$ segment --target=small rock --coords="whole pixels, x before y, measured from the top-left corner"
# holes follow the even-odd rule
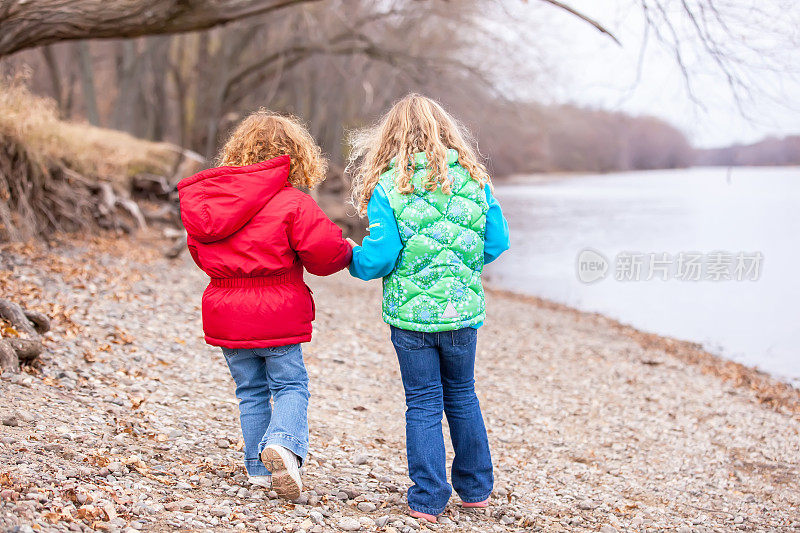
[[[185,511],[192,510],[195,508],[195,503],[190,500],[184,500],[180,502],[180,508]]]
[[[603,525],[602,525],[600,529],[600,533],[618,533],[616,528],[612,527],[611,525],[605,524]]]
[[[445,516],[439,516],[437,520],[438,524],[448,525],[453,523],[451,519]]]
[[[3,418],[2,423],[5,426],[14,427],[18,427],[19,425],[19,419],[15,416],[12,416],[14,415]]]
[[[174,501],[164,504],[164,509],[167,511],[176,511],[180,509],[180,503],[177,501]]]
[[[227,508],[223,507],[212,507],[209,511],[209,513],[213,516],[220,518],[227,516],[230,512],[231,511]]]
[[[368,456],[364,454],[359,454],[354,457],[352,462],[356,465],[363,465],[367,463],[368,461]]]
[[[384,527],[388,522],[390,518],[389,514],[375,519],[376,526],[379,527]]]
[[[368,513],[374,511],[378,508],[377,507],[374,503],[370,502],[362,502],[358,503],[357,507],[360,511]]]
[[[294,510],[294,515],[298,517],[305,517],[309,515],[309,513],[307,509],[301,505],[298,505]]]
[[[15,417],[21,421],[26,423],[30,423],[34,421],[35,417],[31,414],[27,412],[23,411],[16,411],[14,414]]]
[[[337,525],[341,530],[346,531],[356,531],[360,530],[362,526],[358,520],[349,517],[345,517],[338,520]]]
[[[348,497],[348,498],[353,499],[357,497],[361,494],[357,489],[353,488],[346,488],[342,490]]]
[[[114,521],[117,517],[116,509],[112,503],[108,503],[103,505],[102,509],[104,517],[106,521]]]
[[[588,499],[580,501],[577,505],[577,507],[582,510],[592,510],[598,507],[597,503],[589,499]]]
[[[222,438],[222,439],[217,440],[217,445],[219,448],[226,449],[230,447],[230,442],[226,439]]]

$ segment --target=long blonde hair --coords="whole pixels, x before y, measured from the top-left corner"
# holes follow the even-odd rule
[[[292,185],[310,188],[314,187],[325,179],[328,164],[320,149],[307,129],[296,117],[283,116],[262,108],[247,117],[235,128],[219,154],[218,161],[219,166],[245,166],[257,163],[282,155],[289,155],[291,159],[289,177],[289,181]]]
[[[444,110],[441,105],[429,98],[413,93],[400,100],[373,126],[351,132],[348,137],[351,150],[346,172],[351,176],[351,202],[362,217],[366,212],[368,203],[382,173],[386,171],[392,159],[396,157],[395,167],[398,171],[394,182],[399,192],[406,194],[413,192],[413,157],[415,153],[425,152],[430,172],[423,182],[424,189],[433,191],[440,187],[447,194],[451,193],[448,175],[447,149],[456,149],[459,163],[482,187],[491,181],[486,168],[480,161],[470,135],[467,130]]]

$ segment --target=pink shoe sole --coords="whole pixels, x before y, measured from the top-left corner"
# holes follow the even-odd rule
[[[479,502],[462,502],[462,504],[461,504],[463,508],[486,508],[488,505],[489,499],[487,498],[486,500]]]
[[[425,520],[432,523],[437,523],[437,518],[436,516],[420,512],[410,509],[409,511],[409,515],[414,518],[421,519]]]

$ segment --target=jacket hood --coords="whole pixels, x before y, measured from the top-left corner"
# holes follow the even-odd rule
[[[188,234],[200,242],[209,243],[224,239],[239,230],[251,220],[279,190],[288,185],[288,178],[290,166],[290,156],[284,155],[263,162],[246,166],[225,166],[208,169],[180,181],[177,186],[180,200],[181,219]]]

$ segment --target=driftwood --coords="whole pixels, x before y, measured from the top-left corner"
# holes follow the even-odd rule
[[[174,259],[178,258],[187,247],[187,240],[185,232],[181,232],[181,234],[173,237],[173,242],[171,246],[164,252],[165,257],[170,259]]]
[[[39,357],[43,350],[41,335],[50,330],[50,321],[47,316],[38,312],[25,310],[17,304],[5,299],[0,299],[0,317],[10,323],[18,336],[10,336],[0,337],[0,368],[5,371],[18,372],[20,367],[20,363],[29,363]]]
[[[102,227],[118,229],[120,228],[128,232],[132,232],[132,228],[119,216],[118,208],[131,217],[136,223],[138,229],[143,229],[147,227],[145,218],[136,202],[130,198],[123,194],[116,192],[110,183],[100,181],[94,187],[98,200],[95,206],[97,211],[96,217],[98,222]]]

